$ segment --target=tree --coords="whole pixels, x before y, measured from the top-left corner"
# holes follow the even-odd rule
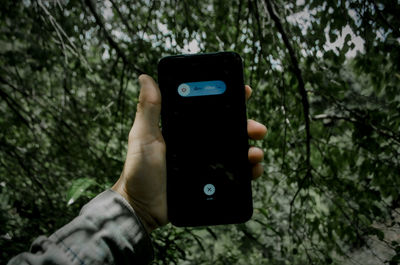
[[[398,264],[400,257],[399,233],[400,139],[400,18],[400,2],[391,0],[339,1],[223,0],[193,1],[124,1],[120,0],[98,1],[28,1],[7,1],[1,5],[0,36],[1,48],[0,57],[0,207],[0,261],[6,261],[14,255],[27,249],[34,238],[42,234],[49,234],[73,218],[86,201],[111,185],[120,174],[125,156],[127,137],[136,109],[138,87],[136,81],[138,74],[147,73],[156,77],[156,64],[162,56],[187,52],[209,52],[221,50],[234,50],[243,56],[245,67],[245,79],[253,88],[253,95],[248,104],[248,116],[269,125],[269,135],[261,145],[266,154],[264,177],[253,184],[255,212],[252,220],[245,224],[202,228],[176,228],[169,225],[156,231],[153,236],[157,264],[183,263],[198,264],[328,264],[356,263],[354,251],[373,254],[372,262]]]

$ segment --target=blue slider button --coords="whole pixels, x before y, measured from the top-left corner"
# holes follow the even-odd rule
[[[199,96],[214,95],[223,94],[226,90],[226,83],[220,80],[215,80],[213,81],[209,81],[193,82],[183,83],[178,86],[178,94],[183,97],[190,97]]]

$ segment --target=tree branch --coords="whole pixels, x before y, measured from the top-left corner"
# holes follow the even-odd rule
[[[2,90],[0,88],[0,96],[7,104],[10,108],[18,117],[28,128],[31,128],[30,123],[19,111],[19,110],[23,110],[21,111],[25,112],[21,106],[12,98],[6,93]]]
[[[128,59],[126,55],[121,49],[106,29],[103,21],[99,15],[96,11],[92,1],[90,0],[84,0],[85,3],[94,17],[97,25],[101,28],[107,40],[112,48],[117,52],[118,56],[122,58],[123,62],[130,68],[135,71],[138,75],[145,73],[131,62]]]
[[[399,29],[390,24],[383,14],[382,13],[378,6],[377,7],[376,1],[372,0],[372,3],[374,7],[374,9],[377,15],[383,22],[389,29],[391,29],[394,34],[394,37],[398,37],[400,36],[400,32]]]
[[[47,190],[43,184],[37,177],[35,173],[35,169],[33,166],[29,166],[28,161],[30,160],[23,157],[18,154],[15,147],[2,139],[0,139],[0,142],[2,147],[1,149],[5,151],[5,153],[9,155],[9,157],[16,159],[21,168],[25,171],[27,177],[41,190],[42,190],[46,198],[51,209],[54,209],[54,205],[51,199]]]
[[[123,15],[119,9],[117,5],[114,0],[110,0],[111,3],[114,8],[117,12],[120,17],[120,18],[122,22],[126,27],[129,33],[133,35],[137,34],[136,33],[131,27],[128,22]]]
[[[379,134],[394,141],[398,144],[400,144],[400,137],[394,133],[390,131],[382,129],[378,127],[371,123],[368,123],[366,118],[357,114],[357,113],[347,108],[345,109],[356,117],[355,119],[351,117],[342,116],[334,115],[322,114],[312,117],[313,120],[343,120],[354,124],[358,124],[367,126],[373,130],[374,130]]]
[[[311,164],[310,160],[311,154],[311,138],[310,127],[309,108],[309,103],[301,70],[294,50],[291,44],[287,35],[284,30],[283,26],[279,18],[274,11],[270,0],[265,0],[266,7],[269,14],[272,20],[273,20],[278,31],[281,35],[284,43],[289,54],[292,66],[292,70],[298,82],[298,91],[301,96],[301,100],[302,104],[305,123],[306,143],[306,173],[299,183],[298,188],[295,194],[290,202],[289,223],[289,227],[291,227],[292,212],[295,201],[300,192],[303,188],[308,179],[311,178]]]
[[[282,37],[284,43],[288,51],[291,61],[293,69],[293,72],[298,82],[298,91],[300,94],[303,107],[303,112],[305,121],[306,143],[306,159],[307,169],[309,172],[311,168],[310,159],[310,146],[311,138],[310,129],[309,108],[309,103],[306,90],[305,91],[305,86],[304,82],[297,58],[294,50],[284,30],[279,18],[273,10],[270,0],[265,0],[266,5],[268,12],[270,16],[274,22],[278,30]]]

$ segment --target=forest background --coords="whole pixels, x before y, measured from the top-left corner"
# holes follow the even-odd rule
[[[265,151],[265,171],[262,177],[253,183],[255,213],[252,220],[244,224],[201,228],[177,228],[170,225],[157,230],[152,235],[156,255],[155,264],[398,264],[400,260],[400,193],[400,0],[285,1],[281,0],[143,0],[133,1],[111,0],[101,1],[89,0],[19,1],[1,1],[0,14],[0,263],[4,264],[13,256],[28,249],[33,239],[40,235],[49,235],[77,215],[82,205],[115,182],[121,172],[126,152],[128,133],[134,119],[138,95],[137,75],[144,72],[156,78],[158,60],[167,55],[228,50],[235,51],[242,55],[245,67],[245,82],[253,87],[253,94],[248,104],[248,117],[268,125],[269,133],[265,140],[256,144]]]

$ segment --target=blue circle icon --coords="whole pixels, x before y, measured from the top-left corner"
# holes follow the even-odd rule
[[[189,85],[188,85],[184,83],[180,85],[179,84],[178,91],[179,95],[184,96],[182,97],[188,96],[190,92],[190,88]]]
[[[214,194],[215,192],[215,186],[212,184],[207,184],[205,185],[203,190],[206,195],[210,196]]]

